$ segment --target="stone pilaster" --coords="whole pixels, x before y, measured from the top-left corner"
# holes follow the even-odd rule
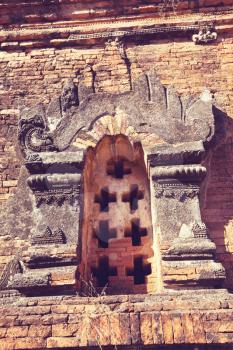
[[[156,211],[155,215],[156,225],[160,228],[161,236],[162,275],[163,283],[165,288],[181,288],[194,287],[198,288],[209,287],[219,287],[226,276],[224,269],[220,263],[215,262],[214,256],[216,249],[216,245],[208,238],[208,231],[205,224],[202,220],[201,216],[199,198],[200,186],[207,172],[206,168],[200,164],[202,150],[193,152],[190,149],[186,154],[186,160],[182,157],[178,157],[179,153],[174,152],[170,149],[166,156],[150,155],[151,164],[152,166],[151,171],[154,195],[153,199],[155,203],[154,207]],[[194,164],[188,164],[188,159],[193,161]],[[186,164],[179,164],[184,161]]]
[[[28,186],[31,190],[32,201],[34,206],[33,213],[35,225],[31,232],[31,244],[28,249],[24,252],[21,258],[22,271],[14,275],[9,284],[10,288],[17,290],[24,294],[29,295],[63,293],[75,293],[76,271],[80,256],[80,233],[82,194],[81,174],[83,167],[83,154],[78,152],[68,152],[65,157],[61,154],[57,153],[42,152],[41,154],[32,154],[27,157],[25,165],[29,172],[29,176],[27,180]]]

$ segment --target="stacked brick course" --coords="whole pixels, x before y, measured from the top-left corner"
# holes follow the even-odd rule
[[[153,14],[158,16],[165,12],[169,11],[189,12],[201,9],[205,12],[222,10],[227,10],[229,5],[233,5],[230,0],[226,0],[222,1],[218,0],[199,1],[191,0],[192,1],[183,0],[179,1],[175,0],[143,0],[139,1],[131,0],[126,2],[122,0],[117,1],[88,1],[81,2],[77,0],[50,0],[46,1],[40,0],[36,0],[26,3],[23,1],[12,0],[10,1],[2,1],[0,6],[1,12],[0,21],[0,25],[7,25],[14,24],[18,25],[22,24],[49,23],[53,23],[59,20],[62,21],[70,20],[89,21],[93,21],[97,19],[104,19],[107,17],[122,17],[130,15],[136,17],[146,14]]]
[[[97,349],[103,346],[129,346],[139,348],[143,345],[155,345],[190,344],[190,349],[192,344],[206,344],[204,349],[208,349],[208,344],[214,344],[218,343],[217,349],[229,349],[233,340],[232,335],[233,300],[223,292],[216,293],[214,301],[210,293],[200,290],[194,297],[192,292],[179,293],[179,301],[176,294],[171,295],[141,296],[143,295],[128,296],[89,298],[65,297],[54,297],[27,299],[21,298],[9,308],[8,304],[0,306],[0,342],[1,350],[26,349],[50,349],[86,347],[90,349],[94,345]],[[209,349],[216,349],[213,345]]]

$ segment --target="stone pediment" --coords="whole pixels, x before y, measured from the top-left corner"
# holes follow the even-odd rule
[[[71,82],[66,86],[60,98],[52,100],[46,111],[42,105],[23,111],[20,123],[20,131],[19,136],[21,145],[25,152],[56,151],[66,150],[80,134],[85,139],[94,130],[99,128],[98,124],[101,119],[110,118],[119,124],[119,114],[121,119],[120,123],[125,124],[125,129],[130,128],[134,134],[134,141],[142,141],[142,138],[149,135],[158,139],[157,143],[180,144],[185,142],[210,141],[214,134],[214,119],[212,109],[212,97],[209,91],[204,91],[199,98],[191,99],[182,99],[172,87],[165,88],[157,78],[153,70],[143,75],[134,83],[131,91],[121,94],[94,93],[94,89],[85,87],[81,82],[77,87]],[[122,129],[109,130],[101,124],[102,134],[120,134]]]

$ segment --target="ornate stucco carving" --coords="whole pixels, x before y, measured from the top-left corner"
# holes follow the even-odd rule
[[[164,87],[158,79],[154,71],[151,71],[146,74],[142,75],[138,80],[132,83],[132,90],[126,93],[118,94],[99,93],[85,87],[82,82],[76,87],[71,81],[65,89],[60,99],[55,99],[53,104],[60,103],[60,108],[52,109],[53,102],[52,100],[46,112],[42,106],[26,111],[27,119],[23,113],[19,126],[19,137],[21,145],[24,150],[30,150],[37,152],[56,150],[61,151],[70,146],[74,138],[80,134],[84,137],[89,134],[98,120],[104,116],[112,116],[114,119],[120,112],[124,117],[124,121],[128,126],[133,128],[137,136],[134,141],[141,141],[140,134],[144,137],[147,135],[155,135],[162,142],[171,144],[201,141],[207,142],[211,140],[214,134],[214,121],[212,109],[212,99],[211,94],[207,92],[194,100],[185,100],[181,98],[172,87]],[[51,127],[51,123],[45,124],[45,119],[52,120],[55,114],[57,122]],[[53,131],[52,133],[48,132],[49,124]]]
[[[47,131],[44,113],[44,109],[42,105],[38,105],[38,106],[29,110],[24,110],[21,116],[19,123],[19,129],[18,136],[20,145],[22,150],[25,155],[31,152],[54,151],[55,149],[53,142],[53,138],[51,134]]]
[[[57,244],[62,244],[66,243],[66,238],[65,234],[62,229],[52,230],[48,225],[47,227],[43,233],[39,235],[36,235],[32,237],[32,245],[38,245]]]
[[[198,34],[194,34],[192,37],[193,42],[196,44],[204,44],[215,41],[217,38],[218,37],[217,32],[214,31],[213,28],[203,27],[205,28],[200,29]]]
[[[82,131],[82,133],[88,132],[92,129],[95,122],[104,115],[115,116],[119,110],[126,116],[126,123],[134,128],[135,132],[142,133],[156,134],[162,141],[173,144],[179,142],[202,141],[207,141],[211,139],[214,133],[214,123],[212,109],[212,101],[210,93],[208,99],[201,97],[193,102],[183,101],[172,87],[164,88],[153,71],[150,72],[140,77],[137,81],[133,83],[133,90],[127,93],[112,95],[104,93],[90,93],[81,101],[79,107],[74,107],[70,109],[70,113],[68,118],[63,118],[54,133],[54,142],[58,149],[62,150],[68,146],[75,135]],[[78,88],[82,91],[82,85]]]
[[[198,186],[189,184],[185,185],[180,183],[175,183],[169,182],[167,183],[156,183],[155,186],[155,194],[156,198],[160,198],[163,197],[172,199],[172,198],[180,201],[184,201],[188,199],[189,198],[193,198],[199,194],[199,188]]]

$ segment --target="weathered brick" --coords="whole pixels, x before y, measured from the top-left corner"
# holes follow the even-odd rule
[[[161,315],[162,324],[163,334],[165,344],[173,344],[174,340],[173,332],[173,328],[172,324],[171,315],[168,313],[164,313],[164,311]]]
[[[184,330],[182,326],[181,317],[181,315],[179,314],[172,314],[172,323],[173,327],[174,343],[176,344],[180,344],[185,342],[184,334]]]
[[[4,317],[0,317],[0,327],[6,327],[13,326],[15,324],[16,316],[6,316]]]
[[[197,343],[205,343],[206,341],[204,329],[202,319],[201,314],[197,313],[193,313],[191,314],[193,325],[193,329],[195,341]]]
[[[61,335],[64,337],[69,337],[73,336],[77,333],[80,328],[80,324],[70,324],[60,323],[62,324],[58,324],[52,325],[52,337],[60,337]]]
[[[152,325],[152,314],[148,313],[141,313],[140,316],[140,323],[141,337],[143,344],[147,345],[152,344],[153,344],[153,340]]]
[[[7,328],[2,328],[1,326],[0,331],[0,338],[4,338],[6,334],[7,330]]]
[[[74,347],[78,347],[80,344],[80,342],[78,338],[66,337],[52,337],[47,339],[47,348],[63,348]]]
[[[22,337],[26,337],[28,333],[28,327],[26,326],[16,326],[12,327],[9,327],[7,330],[7,336],[14,338]]]
[[[232,344],[233,342],[233,333],[207,333],[206,335],[206,339],[207,343],[220,344]]]
[[[52,315],[46,315],[42,316],[40,323],[42,323],[44,325],[53,325],[55,324],[64,322],[65,324],[68,320],[68,315],[66,314],[54,314]]]
[[[0,339],[0,349],[3,350],[10,350],[15,349],[15,344],[16,340],[12,338],[11,339],[9,338],[7,339]]]
[[[119,344],[128,345],[128,337],[127,335],[125,339],[124,332],[125,331],[124,329],[120,319],[120,314],[114,313],[116,314],[111,314],[109,315],[110,325],[111,333],[110,331],[111,337],[111,344],[116,345],[121,345]]]
[[[195,340],[193,328],[193,324],[192,319],[190,314],[185,313],[181,315],[181,321],[183,329],[184,336],[185,342],[186,343],[195,343]]]
[[[107,315],[101,315],[97,317],[99,330],[98,332],[98,336],[99,344],[103,345],[110,345],[111,343],[111,332],[109,318]]]
[[[13,349],[21,350],[25,350],[27,349],[31,350],[34,349],[38,349],[45,348],[46,346],[46,341],[42,338],[24,338],[22,339],[19,338],[15,339],[14,347]]]
[[[140,329],[140,318],[138,313],[134,313],[136,314],[130,314],[130,326],[131,340],[132,344],[139,344],[141,342]]]
[[[52,336],[51,326],[45,326],[39,325],[37,326],[33,325],[29,327],[28,336],[28,337],[32,337],[45,338]]]

